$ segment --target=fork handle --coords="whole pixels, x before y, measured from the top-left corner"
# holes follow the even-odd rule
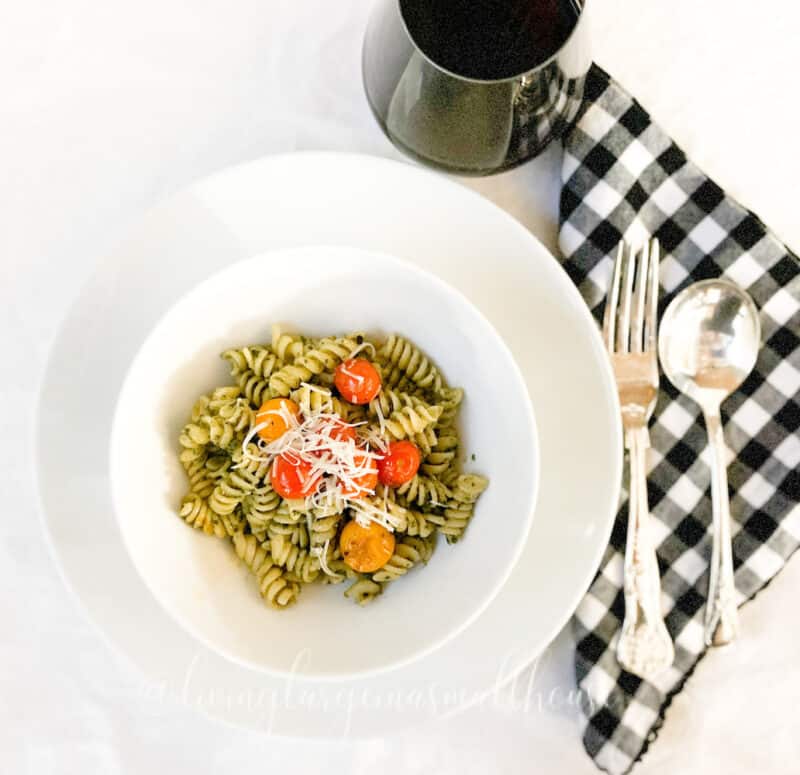
[[[625,670],[646,679],[654,678],[674,662],[674,646],[661,615],[660,596],[660,576],[655,551],[649,532],[649,514],[646,481],[646,451],[649,446],[649,435],[646,427],[629,429],[626,433],[626,445],[630,453],[630,476],[629,517],[624,568],[625,617],[617,646],[618,661]]]
[[[630,476],[629,515],[624,568],[624,583],[626,606],[626,621],[637,621],[640,610],[648,623],[655,624],[661,620],[660,603],[660,576],[655,551],[649,531],[649,512],[646,477],[646,452],[650,445],[647,427],[629,429],[626,433],[626,444],[630,457]]]
[[[712,454],[711,486],[712,490],[712,525],[713,533],[712,554],[709,575],[709,588],[705,619],[705,643],[710,646],[726,645],[736,638],[738,627],[738,613],[736,605],[732,551],[731,522],[727,475],[726,448],[719,411],[707,411],[704,416]]]

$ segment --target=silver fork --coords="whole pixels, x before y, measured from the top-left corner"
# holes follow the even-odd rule
[[[611,360],[619,394],[626,447],[630,458],[629,516],[624,566],[625,617],[617,648],[617,658],[624,669],[643,678],[651,678],[673,663],[674,647],[661,615],[660,594],[660,578],[655,551],[650,534],[646,478],[646,450],[650,446],[648,424],[656,403],[659,381],[657,357],[657,319],[659,246],[656,239],[644,244],[638,251],[621,243],[616,258],[604,316],[603,337]]]

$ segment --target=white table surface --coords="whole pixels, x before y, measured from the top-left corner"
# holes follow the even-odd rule
[[[126,660],[112,653],[63,587],[42,537],[33,491],[31,436],[35,389],[60,320],[93,266],[148,207],[169,193],[227,165],[281,151],[310,148],[351,150],[397,158],[371,118],[360,87],[359,46],[369,0],[194,0],[78,0],[57,4],[36,0],[5,0],[0,31],[0,325],[4,356],[0,362],[0,481],[3,523],[0,550],[0,771],[13,773],[272,772],[499,773],[593,773],[581,747],[577,716],[566,696],[572,685],[572,645],[567,632],[548,650],[529,684],[527,707],[509,698],[415,732],[362,743],[297,744],[225,727],[177,700],[161,700]],[[797,204],[800,161],[794,138],[800,119],[796,77],[800,69],[800,11],[795,1],[591,0],[597,61],[627,85],[708,173],[757,213],[789,244],[800,250]],[[800,617],[796,617],[800,562],[797,558],[742,616],[743,636],[734,648],[707,657],[671,708],[659,740],[635,772],[645,775],[673,773],[786,773],[797,767]],[[556,248],[559,151],[554,149],[532,164],[492,179],[464,181],[514,214],[548,245]]]

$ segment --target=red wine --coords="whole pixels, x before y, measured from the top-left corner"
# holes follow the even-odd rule
[[[459,76],[483,80],[503,79],[523,74],[547,60],[561,48],[572,32],[580,14],[581,0],[400,0],[401,11],[411,37],[419,48],[432,62]]]

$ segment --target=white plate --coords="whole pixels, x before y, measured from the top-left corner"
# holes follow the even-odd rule
[[[109,641],[139,666],[158,692],[172,692],[216,718],[238,725],[299,737],[373,736],[389,733],[472,703],[517,673],[546,646],[568,619],[591,580],[607,543],[619,492],[622,457],[616,393],[596,326],[571,282],[555,260],[528,231],[499,208],[446,178],[405,164],[356,155],[309,153],[270,157],[214,175],[154,209],[119,249],[105,260],[76,303],[55,341],[43,383],[37,431],[39,486],[46,526],[65,579]],[[238,666],[200,646],[170,620],[145,588],[126,553],[112,515],[107,455],[111,416],[124,373],[148,330],[187,288],[227,264],[268,249],[311,243],[340,244],[387,252],[422,265],[463,292],[499,330],[522,368],[537,414],[541,459],[540,493],[530,537],[515,570],[491,606],[457,638],[417,663],[367,679],[333,685],[301,680],[287,682]]]
[[[524,378],[500,336],[473,305],[446,283],[415,265],[378,252],[338,246],[311,246],[270,251],[234,264],[193,288],[162,318],[141,347],[126,376],[113,421],[110,457],[110,479],[116,515],[131,558],[152,594],[188,630],[209,647],[242,664],[288,676],[301,650],[308,656],[301,675],[341,680],[398,667],[440,647],[474,621],[492,600],[511,573],[529,534],[539,473],[536,432]],[[382,336],[399,331],[434,359],[448,380],[466,391],[459,413],[465,450],[480,460],[465,466],[488,477],[491,485],[479,500],[469,530],[456,547],[441,541],[430,563],[391,585],[366,611],[341,597],[345,586],[312,585],[303,589],[297,605],[280,612],[265,606],[248,571],[238,562],[229,541],[218,541],[184,525],[174,513],[188,485],[177,455],[177,439],[197,396],[231,382],[228,368],[218,355],[226,349],[270,340],[270,324],[279,321],[290,330],[316,336],[355,330]]]

